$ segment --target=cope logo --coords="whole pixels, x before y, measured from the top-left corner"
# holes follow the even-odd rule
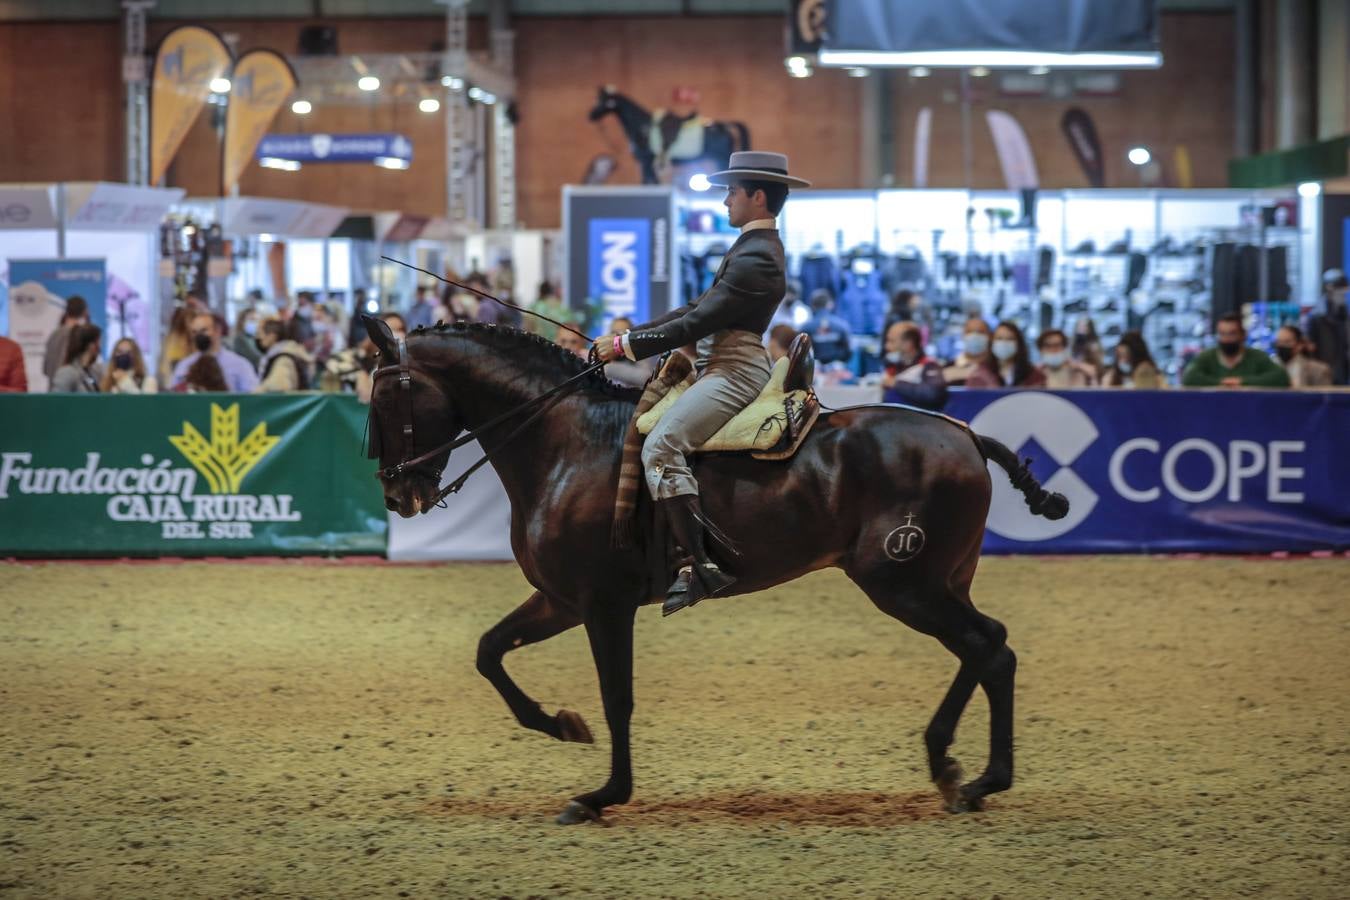
[[[983,409],[969,424],[974,431],[995,437],[1017,452],[1032,437],[1061,468],[1043,484],[1046,490],[1061,493],[1070,501],[1070,511],[1062,520],[1050,520],[1029,514],[1022,497],[999,469],[993,478],[993,496],[987,526],[1001,537],[1022,541],[1043,541],[1068,533],[1084,521],[1096,506],[1099,498],[1069,466],[1097,439],[1099,432],[1091,419],[1073,403],[1052,394],[1022,393],[1001,398]]]

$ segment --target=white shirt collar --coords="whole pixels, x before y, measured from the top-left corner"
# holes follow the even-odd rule
[[[741,227],[740,232],[744,234],[752,230],[763,229],[776,229],[776,222],[775,218],[764,218],[751,221]]]

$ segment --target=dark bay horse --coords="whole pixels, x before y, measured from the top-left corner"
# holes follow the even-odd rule
[[[364,318],[381,356],[371,402],[370,449],[379,459],[386,506],[407,518],[434,505],[449,450],[439,449],[468,429],[489,455],[512,504],[511,539],[514,555],[535,593],[481,637],[477,669],[496,687],[521,725],[564,741],[591,742],[592,735],[580,715],[565,709],[551,716],[517,686],[502,666],[505,653],[584,624],[596,665],[612,744],[611,776],[601,788],[574,797],[558,820],[565,824],[593,819],[631,796],[630,734],[634,614],[651,599],[643,550],[612,550],[610,540],[623,437],[640,392],[618,387],[552,342],[513,329],[475,324],[419,329],[399,343],[383,321]],[[766,463],[742,454],[709,454],[695,460],[705,511],[741,551],[727,566],[736,576],[735,594],[759,591],[826,567],[840,567],[881,611],[938,640],[960,660],[957,675],[924,734],[931,775],[952,811],[981,809],[985,795],[1009,788],[1013,774],[1013,706],[1015,659],[1002,624],[974,609],[970,596],[992,490],[986,458],[1002,466],[1036,513],[1059,519],[1068,509],[1062,496],[1045,492],[1011,450],[947,418],[902,407],[859,407],[822,416],[791,461]],[[960,767],[947,754],[959,719],[977,685],[985,691],[991,708],[990,756],[985,773],[963,786]],[[541,407],[482,428],[492,420],[570,381]]]
[[[653,117],[651,113],[628,97],[609,86],[599,88],[597,102],[589,114],[589,121],[596,122],[608,115],[616,115],[629,141],[630,148],[641,169],[644,184],[660,184],[655,163],[657,157],[651,146]],[[670,163],[688,163],[703,159],[710,160],[719,170],[727,168],[731,152],[749,149],[750,140],[748,130],[744,123],[736,121],[713,121],[702,127],[702,155],[695,157],[671,157]]]

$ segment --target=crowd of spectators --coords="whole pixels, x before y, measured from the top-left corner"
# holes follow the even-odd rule
[[[230,326],[199,297],[190,294],[175,310],[161,344],[157,372],[148,368],[143,349],[130,337],[120,338],[102,358],[103,335],[80,296],[71,298],[59,325],[50,335],[43,368],[53,392],[92,393],[350,391],[368,400],[376,354],[357,313],[366,309],[365,291],[355,291],[353,310],[303,290],[292,303],[270,304],[255,292]],[[1127,331],[1106,351],[1090,317],[1078,318],[1070,334],[1056,328],[1040,332],[1033,348],[1018,325],[1008,320],[992,324],[973,313],[962,324],[959,344],[951,359],[938,359],[917,314],[923,299],[910,290],[897,292],[886,316],[877,381],[881,400],[941,410],[952,387],[995,389],[1164,388],[1169,386],[1140,331]],[[1350,381],[1350,323],[1347,319],[1345,275],[1328,271],[1321,302],[1306,320],[1306,331],[1291,323],[1278,328],[1271,356],[1250,344],[1240,315],[1220,316],[1214,328],[1214,346],[1195,355],[1180,374],[1181,387],[1325,388]],[[511,272],[507,266],[490,276],[474,271],[462,280],[472,291],[421,285],[406,314],[386,312],[381,315],[397,336],[441,322],[475,322],[523,327],[584,358],[590,345],[579,333],[485,298],[496,295],[514,304]],[[819,289],[803,304],[799,286],[792,281],[764,339],[772,359],[781,359],[798,333],[809,333],[821,368],[842,370],[856,355],[847,323],[833,312],[833,296]],[[554,285],[544,282],[528,307],[552,320],[583,330],[584,318],[562,302]],[[13,341],[0,337],[0,391],[28,391],[21,348]],[[610,379],[639,388],[652,376],[654,360],[614,362],[606,368]],[[609,326],[620,333],[634,324],[621,316]]]

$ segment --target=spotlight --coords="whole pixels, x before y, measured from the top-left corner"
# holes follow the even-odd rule
[[[428,113],[432,113],[437,112],[440,108],[440,102],[435,98],[431,97],[427,97],[420,100],[418,107],[421,112]]]
[[[291,108],[292,112],[298,115],[308,115],[312,110],[312,105],[309,100],[297,99],[292,103]]]
[[[1136,146],[1128,151],[1127,157],[1130,162],[1137,166],[1143,166],[1149,163],[1151,159],[1151,153],[1147,148],[1140,146]]]
[[[263,157],[258,161],[261,167],[287,171],[299,171],[301,167],[300,161],[269,157]]]
[[[489,92],[484,91],[481,95],[481,101],[487,105],[494,105],[497,99],[495,95]]]
[[[976,66],[969,70],[972,77],[985,77],[990,74],[990,70],[984,66]]]
[[[930,68],[923,66],[917,66],[909,69],[911,77],[918,78],[926,77],[930,75]]]
[[[484,96],[484,92],[480,88],[474,86],[468,88],[467,95],[470,100],[478,100]]]
[[[869,69],[862,67],[850,67],[846,69],[847,73],[850,77],[860,78],[867,77],[870,71]]]
[[[407,170],[410,166],[410,162],[404,159],[393,157],[387,157],[383,156],[374,158],[374,164],[380,167],[393,170]]]
[[[1321,184],[1318,182],[1303,182],[1298,184],[1297,191],[1300,196],[1306,198],[1312,198],[1318,196],[1321,192]]]
[[[462,90],[464,86],[463,80],[454,76],[446,75],[439,80],[443,86],[456,91]]]
[[[380,87],[380,81],[378,77],[371,75],[365,75],[360,78],[357,83],[359,89],[368,92],[377,91]]]
[[[1028,71],[1029,74],[1038,76],[1047,75],[1051,72],[1049,66],[1039,65],[1031,67]]]
[[[688,184],[692,190],[702,192],[710,189],[711,183],[706,175],[702,173],[695,173],[689,180]]]
[[[379,302],[375,299],[372,298],[367,300],[365,305],[367,313],[373,314],[379,311]]]
[[[229,92],[231,88],[231,83],[228,78],[220,77],[215,77],[209,83],[209,88],[211,92],[219,94],[224,94]]]

